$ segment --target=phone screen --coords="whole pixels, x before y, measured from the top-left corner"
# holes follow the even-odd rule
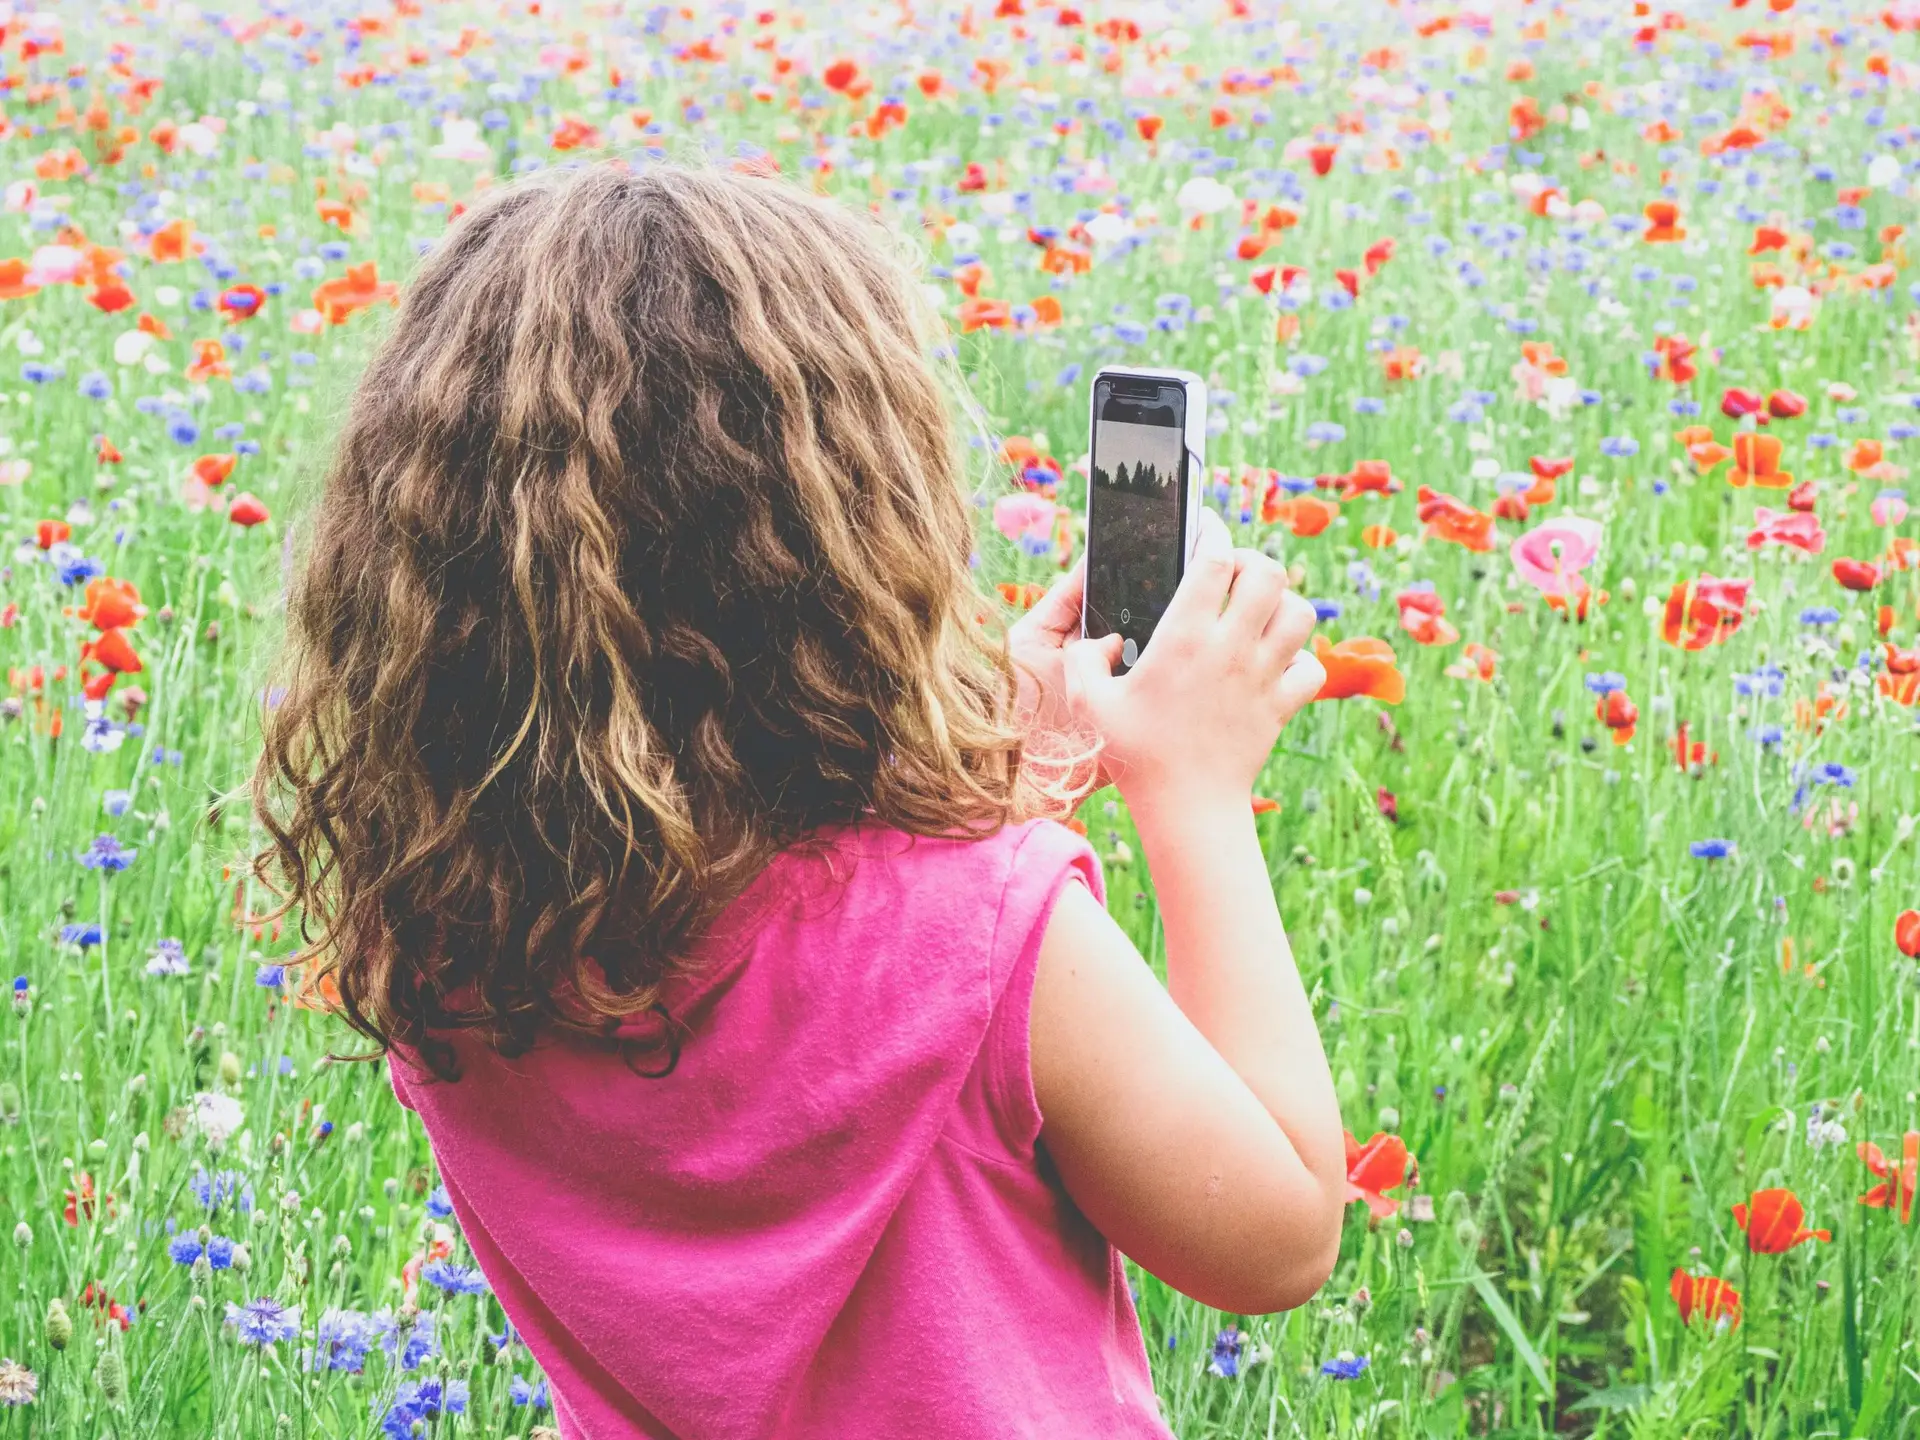
[[[1086,632],[1090,638],[1118,632],[1125,641],[1121,663],[1130,668],[1147,645],[1181,578],[1187,501],[1186,392],[1180,383],[1149,377],[1101,376],[1094,381],[1087,543]]]

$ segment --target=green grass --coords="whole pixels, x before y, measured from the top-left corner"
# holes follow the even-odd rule
[[[1853,1148],[1920,1126],[1920,991],[1892,939],[1895,914],[1920,902],[1916,713],[1875,692],[1875,604],[1894,606],[1896,643],[1914,645],[1919,570],[1890,575],[1870,601],[1835,584],[1828,562],[1886,550],[1846,448],[1916,418],[1910,269],[1885,290],[1836,289],[1806,332],[1766,328],[1769,294],[1750,283],[1746,205],[1868,265],[1913,203],[1881,186],[1849,230],[1836,195],[1889,147],[1870,112],[1911,115],[1911,94],[1865,72],[1869,53],[1920,61],[1866,6],[1824,8],[1854,38],[1829,48],[1809,20],[1703,6],[1644,53],[1623,6],[1535,7],[1422,39],[1403,9],[1258,11],[1240,23],[1195,0],[1170,95],[1142,99],[1060,47],[1107,43],[1042,16],[1031,49],[976,4],[973,37],[925,6],[917,35],[865,37],[837,6],[773,28],[804,71],[851,52],[903,94],[910,120],[878,141],[847,138],[849,103],[799,79],[813,110],[751,100],[726,74],[766,79],[770,52],[676,17],[671,46],[714,34],[725,65],[682,60],[601,5],[538,15],[438,4],[345,52],[332,8],[244,40],[136,10],[120,25],[67,5],[67,54],[24,60],[10,35],[4,177],[30,178],[39,154],[79,144],[92,173],[34,183],[86,235],[124,250],[137,308],[105,316],[72,284],[0,303],[0,440],[32,473],[0,496],[16,544],[50,518],[152,607],[136,628],[144,732],[101,754],[81,745],[78,596],[30,543],[3,573],[0,656],[23,676],[0,730],[0,945],[32,989],[0,1057],[0,1190],[20,1228],[0,1351],[38,1374],[37,1402],[0,1413],[0,1436],[370,1436],[401,1373],[376,1355],[359,1377],[306,1370],[310,1340],[248,1350],[222,1322],[225,1304],[263,1295],[321,1313],[399,1307],[401,1265],[423,1245],[434,1176],[425,1139],[374,1066],[323,1062],[344,1031],[254,982],[294,941],[236,926],[236,875],[261,838],[233,790],[249,770],[289,536],[378,313],[311,337],[290,331],[330,240],[397,279],[448,217],[423,182],[463,199],[578,114],[637,157],[613,119],[650,109],[673,155],[753,144],[917,236],[931,268],[956,263],[946,216],[974,225],[994,298],[1058,297],[1058,328],[961,336],[958,356],[993,433],[1037,435],[1068,470],[1085,449],[1086,377],[1060,384],[1062,367],[1126,360],[1192,367],[1231,397],[1210,460],[1310,476],[1386,458],[1406,491],[1356,500],[1317,538],[1228,517],[1345,610],[1324,632],[1391,640],[1409,691],[1392,711],[1363,699],[1314,706],[1285,734],[1261,787],[1283,807],[1261,821],[1275,885],[1319,1013],[1350,1130],[1397,1130],[1418,1160],[1417,1203],[1375,1226],[1354,1206],[1337,1274],[1319,1301],[1285,1317],[1221,1317],[1139,1277],[1141,1318],[1167,1415],[1179,1435],[1899,1435],[1914,1428],[1914,1229],[1856,1200],[1874,1182]],[[1423,483],[1490,510],[1495,481],[1537,453],[1578,459],[1551,507],[1605,524],[1590,618],[1569,624],[1512,576],[1504,520],[1490,554],[1420,538],[1413,491]],[[1724,443],[1727,385],[1805,394],[1782,464],[1818,484],[1823,556],[1746,549],[1753,510],[1786,492],[1741,490],[1688,464],[1668,402],[1692,397]],[[1232,250],[1239,206],[1189,229],[1176,211],[1198,145],[1239,161],[1221,180],[1266,206],[1291,171],[1299,221],[1261,261],[1311,269],[1292,341]],[[525,1350],[494,1360],[495,1301],[427,1292],[439,1353],[414,1374],[468,1383],[468,1411],[431,1432],[523,1436],[542,1417],[507,1400]],[[188,215],[237,283],[282,284],[229,360],[266,390],[185,380],[192,343],[227,330],[190,297],[221,285],[202,262],[154,263],[134,229]],[[1503,162],[1632,219],[1670,169],[1690,238],[1675,246],[1534,216],[1508,187]],[[1662,642],[1658,602],[1700,572],[1755,577],[1756,609],[1726,645],[1689,653]],[[1025,232],[1116,199],[1163,222],[1056,286]],[[202,1223],[188,1182],[200,1167],[238,1171],[256,1204],[212,1217],[250,1262],[198,1278],[168,1258],[166,1226]],[[1353,98],[1356,53],[1383,45],[1404,57],[1392,76],[1454,91],[1446,136],[1417,146],[1393,129],[1401,112]],[[1083,812],[1124,923],[1157,956],[1154,903],[1124,811],[1101,795]],[[275,518],[249,531],[181,504],[183,472],[233,422],[257,445],[221,491],[258,494]],[[1750,1255],[1729,1207],[1770,1185],[1792,1187],[1833,1241]],[[1699,150],[1755,83],[1779,83],[1795,113],[1772,148],[1725,167]],[[72,66],[140,139],[113,165],[31,90]],[[1515,398],[1521,340],[1550,341],[1598,402],[1555,413]],[[1682,1325],[1667,1288],[1675,1266],[1730,1279],[1744,1297],[1739,1328]],[[502,115],[485,166],[432,157],[431,100]],[[1431,580],[1462,643],[1426,649],[1398,627],[1395,591]],[[1583,106],[1524,143],[1539,165],[1494,159],[1517,94]],[[1359,109],[1370,119],[1324,179],[1282,147]],[[1033,194],[1031,213],[1004,219],[951,187],[969,159]],[[1616,671],[1641,711],[1633,742],[1614,746],[1582,677]],[[1662,328],[1702,343],[1700,377],[1677,388],[1642,361]],[[1348,309],[1327,306],[1334,272],[1389,235],[1399,248]],[[163,152],[146,133],[209,112],[230,122],[209,156]],[[1305,88],[1222,96],[1221,71],[1291,60]],[[520,81],[541,48],[581,34],[591,54],[581,77]],[[142,309],[172,328],[150,371],[111,352]],[[1043,581],[1053,562],[1021,556],[983,525],[983,575]],[[217,1147],[189,1122],[196,1094],[237,1100],[245,1125]],[[61,234],[24,213],[0,215],[1,252],[26,257]],[[161,88],[141,115],[105,53],[117,41]],[[1799,48],[1767,62],[1728,42],[1746,28],[1795,29]],[[103,832],[139,851],[111,877],[76,859]],[[1858,778],[1793,805],[1801,769],[1830,761]],[[1500,654],[1491,682],[1444,674],[1469,640]],[[984,95],[968,69],[980,53],[1013,55],[1016,77]],[[1385,380],[1377,342],[1419,347],[1421,378]],[[1718,758],[1690,774],[1667,748],[1681,720]],[[387,71],[409,43],[429,57],[393,83],[346,84],[355,66]],[[1149,324],[1180,293],[1191,317],[1128,344],[1115,319]],[[361,217],[348,237],[315,213],[320,182]],[[190,976],[144,973],[161,937],[182,942]],[[1242,1373],[1209,1373],[1217,1335],[1240,1325]],[[910,83],[911,53],[960,90],[929,101]],[[1795,715],[1824,685],[1847,706],[1816,728]],[[1737,695],[1734,676],[1777,665],[1781,694]],[[193,418],[200,438],[181,445],[143,396]],[[1095,155],[1114,189],[1056,192]],[[69,1226],[60,1211],[85,1171],[100,1197]],[[1154,151],[1137,138],[1129,106],[1165,117]],[[45,1316],[58,1299],[73,1321],[70,1343],[53,1348]],[[138,1311],[131,1329],[104,1322],[90,1292]],[[1371,174],[1358,159],[1387,142],[1404,168]],[[1370,1361],[1351,1382],[1319,1370],[1344,1352]],[[1359,545],[1374,522],[1408,537],[1387,551]],[[450,58],[462,22],[497,42]],[[1730,859],[1691,858],[1704,838],[1738,842]],[[1466,422],[1448,412],[1473,391],[1493,396]],[[1809,1144],[1811,1106],[1843,1135]],[[26,364],[65,366],[45,383],[11,379]],[[983,497],[1008,480],[982,447]],[[1839,623],[1809,629],[1799,612],[1829,604]],[[641,78],[609,101],[607,66]],[[1841,834],[1805,820],[1848,805]],[[1853,421],[1827,385],[1857,388]],[[94,463],[102,432],[126,458]],[[1643,138],[1664,116],[1682,141]],[[1537,75],[1500,78],[1525,53]]]

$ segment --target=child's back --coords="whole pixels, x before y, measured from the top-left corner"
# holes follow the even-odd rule
[[[1026,1060],[1028,1012],[1044,918],[1063,884],[1099,885],[1093,854],[1064,827],[1038,821],[971,842],[917,838],[886,830],[841,832],[774,862],[700,950],[698,971],[660,996],[685,1036],[671,1056],[657,1017],[630,1026],[632,1070],[602,1041],[550,1043],[509,1061],[473,1039],[459,1045],[460,1083],[426,1083],[396,1055],[395,1087],[426,1123],[465,1237],[551,1380],[569,1434],[771,1437],[1164,1436],[1119,1257],[1036,1162],[1040,1122]]]
[[[276,844],[262,864],[319,935],[307,959],[349,1023],[392,1055],[395,1089],[421,1116],[476,1258],[549,1376],[567,1438],[1163,1435],[1115,1246],[1185,1293],[1241,1314],[1300,1304],[1334,1264],[1345,1166],[1329,1074],[1279,917],[1247,800],[1281,725],[1325,679],[1303,648],[1314,614],[1267,557],[1235,550],[1214,517],[1146,654],[1116,678],[1117,637],[1081,643],[1073,575],[1000,638],[971,576],[975,528],[918,292],[865,219],[773,180],[605,165],[545,174],[479,199],[427,257],[354,398],[291,603],[284,694],[269,711],[255,797]],[[1165,924],[1169,990],[1102,909],[1092,854],[1052,822],[1093,750],[1128,800]]]

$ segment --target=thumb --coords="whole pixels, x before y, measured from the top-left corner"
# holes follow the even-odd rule
[[[1119,683],[1113,673],[1114,666],[1119,662],[1124,641],[1118,633],[1097,638],[1075,641],[1065,646],[1062,651],[1065,695],[1071,711],[1076,714],[1099,709],[1105,696]]]

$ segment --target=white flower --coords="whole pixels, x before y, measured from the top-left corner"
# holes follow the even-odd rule
[[[181,127],[177,133],[178,144],[192,154],[201,158],[209,158],[219,148],[219,135],[212,127],[200,121],[193,121]]]
[[[1898,158],[1890,154],[1883,153],[1875,156],[1867,167],[1866,182],[1870,188],[1881,189],[1889,186],[1899,179],[1902,167]]]
[[[1195,176],[1186,181],[1177,192],[1176,203],[1182,212],[1191,215],[1212,215],[1228,209],[1236,203],[1235,193],[1230,187],[1209,176]]]
[[[432,158],[474,163],[492,161],[492,150],[480,138],[479,122],[463,117],[448,117],[441,125],[442,141],[427,152]]]
[[[137,329],[130,329],[121,333],[115,340],[112,353],[117,364],[127,367],[137,365],[147,356],[155,342],[155,337],[148,332]]]
[[[244,1110],[239,1101],[230,1096],[200,1091],[194,1096],[188,1107],[187,1125],[189,1132],[202,1136],[211,1144],[217,1146],[222,1144],[241,1128],[245,1121]]]

